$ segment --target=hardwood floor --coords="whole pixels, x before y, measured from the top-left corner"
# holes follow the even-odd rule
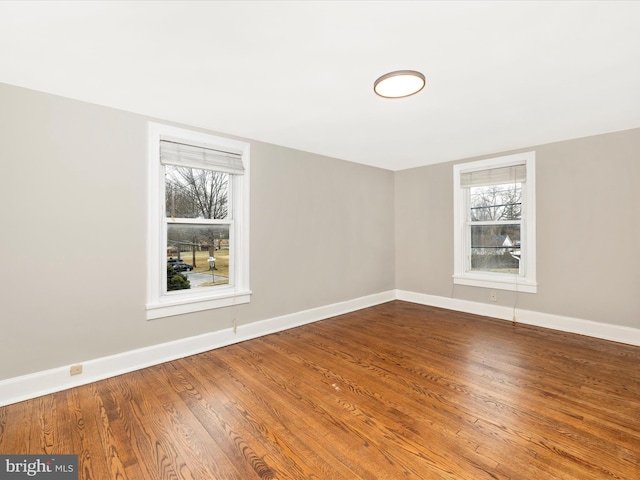
[[[393,302],[21,403],[0,408],[0,453],[79,454],[80,479],[115,479],[471,479],[640,479],[640,348],[403,302]]]

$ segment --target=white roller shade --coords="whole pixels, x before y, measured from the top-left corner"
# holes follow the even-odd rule
[[[244,168],[241,155],[203,147],[185,144],[167,140],[160,140],[160,155],[161,163],[164,164],[183,166],[192,168],[209,169],[239,175],[244,174]]]
[[[518,183],[524,183],[526,180],[526,165],[522,164],[490,169],[467,172],[460,173],[460,186],[464,188],[471,187],[490,185]]]

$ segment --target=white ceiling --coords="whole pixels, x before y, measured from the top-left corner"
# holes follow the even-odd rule
[[[601,133],[640,127],[640,2],[560,2],[472,1],[468,2],[330,1],[182,2],[154,1],[130,2],[5,2],[0,2],[0,82],[17,85],[191,125],[384,168],[396,170]],[[376,97],[372,89],[376,77],[399,68],[419,70],[427,77],[427,87],[415,96],[393,100]]]

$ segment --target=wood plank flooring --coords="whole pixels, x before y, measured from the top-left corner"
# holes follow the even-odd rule
[[[467,479],[472,480],[495,479],[640,479],[640,348],[403,302],[396,301],[21,403],[0,408],[0,453],[79,454],[80,479],[225,479]]]

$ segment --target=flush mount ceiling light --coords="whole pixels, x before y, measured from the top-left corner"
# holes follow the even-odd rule
[[[377,95],[386,98],[400,98],[409,96],[419,92],[425,85],[425,78],[423,74],[419,72],[410,70],[401,70],[388,73],[378,78],[374,83],[374,90]]]

